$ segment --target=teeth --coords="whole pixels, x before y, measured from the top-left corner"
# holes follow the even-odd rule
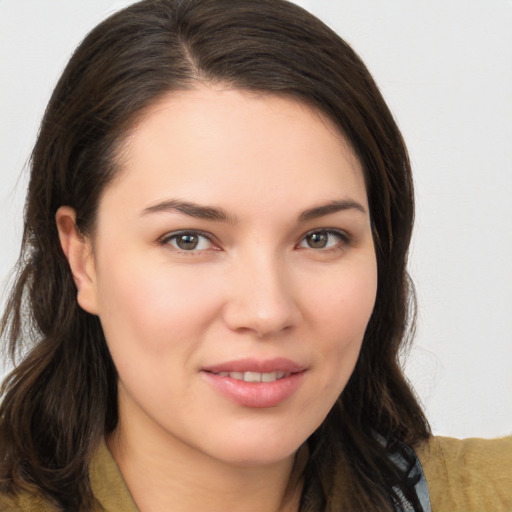
[[[283,378],[290,374],[283,371],[269,372],[263,373],[246,371],[248,372],[220,372],[216,375],[223,377],[229,377],[236,380],[242,380],[246,382],[273,382]]]
[[[277,380],[277,372],[272,372],[268,373],[262,373],[261,376],[261,382],[272,382],[276,380]]]
[[[263,375],[257,372],[245,372],[243,375],[243,380],[246,382],[261,382],[261,376]]]

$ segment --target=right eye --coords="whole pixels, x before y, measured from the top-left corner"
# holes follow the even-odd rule
[[[212,249],[214,246],[210,238],[205,234],[192,231],[180,231],[182,232],[172,233],[167,235],[161,239],[161,245],[168,245],[180,252],[197,252],[205,250]]]

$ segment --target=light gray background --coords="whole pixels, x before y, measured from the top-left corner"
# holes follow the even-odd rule
[[[460,437],[475,436],[490,437],[512,433],[512,272],[510,263],[512,252],[512,4],[511,0],[297,0],[341,34],[363,58],[374,75],[403,132],[411,154],[417,192],[417,218],[410,269],[418,291],[419,315],[416,343],[406,363],[407,373],[418,393],[436,433]],[[132,2],[119,0],[0,0],[0,282],[4,282],[17,254],[21,233],[21,216],[26,177],[22,172],[35,139],[39,121],[52,89],[69,56],[86,32],[109,13]]]

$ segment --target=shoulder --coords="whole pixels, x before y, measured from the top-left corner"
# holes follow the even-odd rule
[[[96,501],[93,507],[95,512],[138,512],[119,470],[103,439],[92,458],[89,470],[89,476],[92,490]],[[14,495],[3,493],[0,488],[0,512],[62,512],[61,508],[56,506],[35,492],[21,491]]]
[[[58,509],[53,505],[39,496],[27,492],[23,492],[15,496],[4,494],[0,492],[0,511],[5,512],[58,512]]]
[[[455,511],[474,512],[486,511],[501,512],[510,512],[512,508],[512,436],[491,440],[475,438],[461,440],[447,437],[431,437],[429,441],[414,447],[422,466],[428,485],[433,512]]]

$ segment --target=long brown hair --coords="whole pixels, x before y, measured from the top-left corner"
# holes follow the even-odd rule
[[[415,500],[405,476],[389,459],[402,443],[415,444],[430,435],[426,419],[401,371],[398,358],[414,322],[414,299],[406,268],[414,211],[412,182],[408,155],[400,133],[370,73],[352,49],[328,27],[300,7],[283,0],[144,0],[116,13],[93,30],[76,50],[58,83],[49,102],[32,155],[21,256],[17,268],[17,275],[0,328],[13,358],[24,351],[22,359],[3,384],[0,412],[0,490],[14,494],[22,489],[42,494],[64,510],[92,510],[94,501],[88,477],[88,463],[102,437],[117,425],[117,375],[98,318],[79,308],[72,276],[59,244],[54,217],[59,206],[70,205],[77,213],[77,228],[85,235],[93,234],[100,193],[118,171],[119,152],[127,134],[144,112],[168,91],[192,88],[197,81],[226,83],[237,88],[289,96],[326,114],[338,126],[357,154],[364,169],[378,264],[378,291],[374,310],[366,331],[359,360],[347,386],[320,428],[308,439],[309,459],[305,469],[301,511],[338,510],[342,505],[349,510],[391,510],[398,501],[397,491]]]

